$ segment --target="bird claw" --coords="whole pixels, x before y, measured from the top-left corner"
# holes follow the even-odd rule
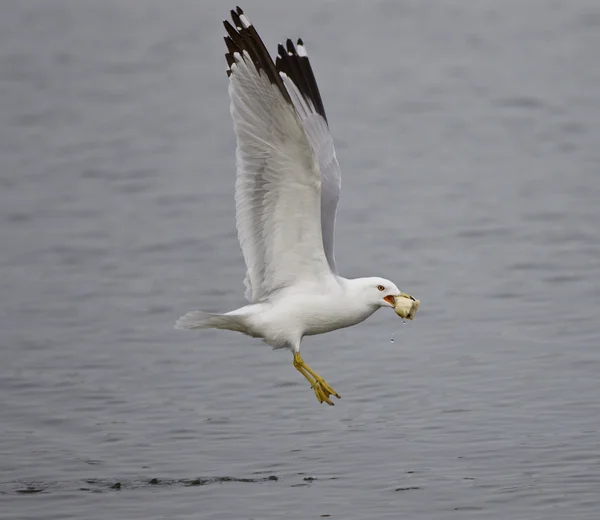
[[[320,376],[314,372],[311,368],[306,365],[298,351],[294,355],[294,367],[309,381],[317,399],[321,403],[325,402],[331,406],[335,404],[328,398],[332,395],[339,399],[341,398],[339,394]]]
[[[339,399],[341,399],[340,395],[332,388],[329,385],[324,379],[318,378],[312,386],[318,401],[321,403],[326,402],[329,406],[333,406],[334,404],[328,396],[333,395]]]
[[[323,379],[320,379],[315,381],[314,385],[312,387],[314,391],[316,396],[320,403],[325,402],[331,406],[334,406],[334,403],[328,397],[332,395],[339,399],[342,397]]]

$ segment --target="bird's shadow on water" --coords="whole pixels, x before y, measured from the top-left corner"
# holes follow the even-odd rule
[[[127,479],[93,478],[74,482],[56,481],[52,482],[34,481],[13,481],[0,483],[0,495],[21,494],[19,495],[50,493],[68,488],[75,489],[83,492],[98,493],[150,488],[158,489],[168,487],[194,487],[215,484],[238,483],[261,483],[278,481],[279,477],[272,475],[253,478],[246,478],[226,476],[175,479],[147,478]]]

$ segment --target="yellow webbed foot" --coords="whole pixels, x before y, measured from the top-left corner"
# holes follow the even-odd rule
[[[298,352],[294,352],[294,366],[309,382],[315,393],[317,399],[320,403],[325,402],[331,406],[335,404],[328,398],[332,395],[338,398],[341,398],[339,394],[320,376],[309,367],[304,361]]]

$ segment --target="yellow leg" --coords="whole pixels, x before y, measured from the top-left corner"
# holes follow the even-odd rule
[[[320,376],[307,365],[306,365],[299,352],[294,352],[294,359],[293,363],[295,368],[308,380],[311,385],[319,402],[325,402],[333,407],[334,403],[329,399],[329,395],[333,395],[339,399],[340,395]]]

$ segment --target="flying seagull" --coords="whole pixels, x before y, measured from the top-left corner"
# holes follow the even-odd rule
[[[235,191],[237,232],[247,269],[245,295],[250,304],[223,314],[192,311],[179,318],[175,327],[185,329],[227,329],[258,338],[274,348],[287,348],[293,352],[293,365],[309,382],[318,400],[333,406],[330,396],[341,397],[328,383],[305,363],[300,354],[300,343],[304,336],[320,334],[361,323],[381,307],[394,308],[399,316],[412,320],[419,306],[419,301],[402,292],[389,280],[378,277],[348,279],[339,275],[334,256],[334,228],[341,183],[341,174],[321,97],[303,41],[299,39],[296,45],[288,39],[285,47],[279,43],[277,57],[274,63],[256,30],[238,6],[231,14],[232,23],[225,21],[230,108],[237,142],[236,158],[237,168]]]

